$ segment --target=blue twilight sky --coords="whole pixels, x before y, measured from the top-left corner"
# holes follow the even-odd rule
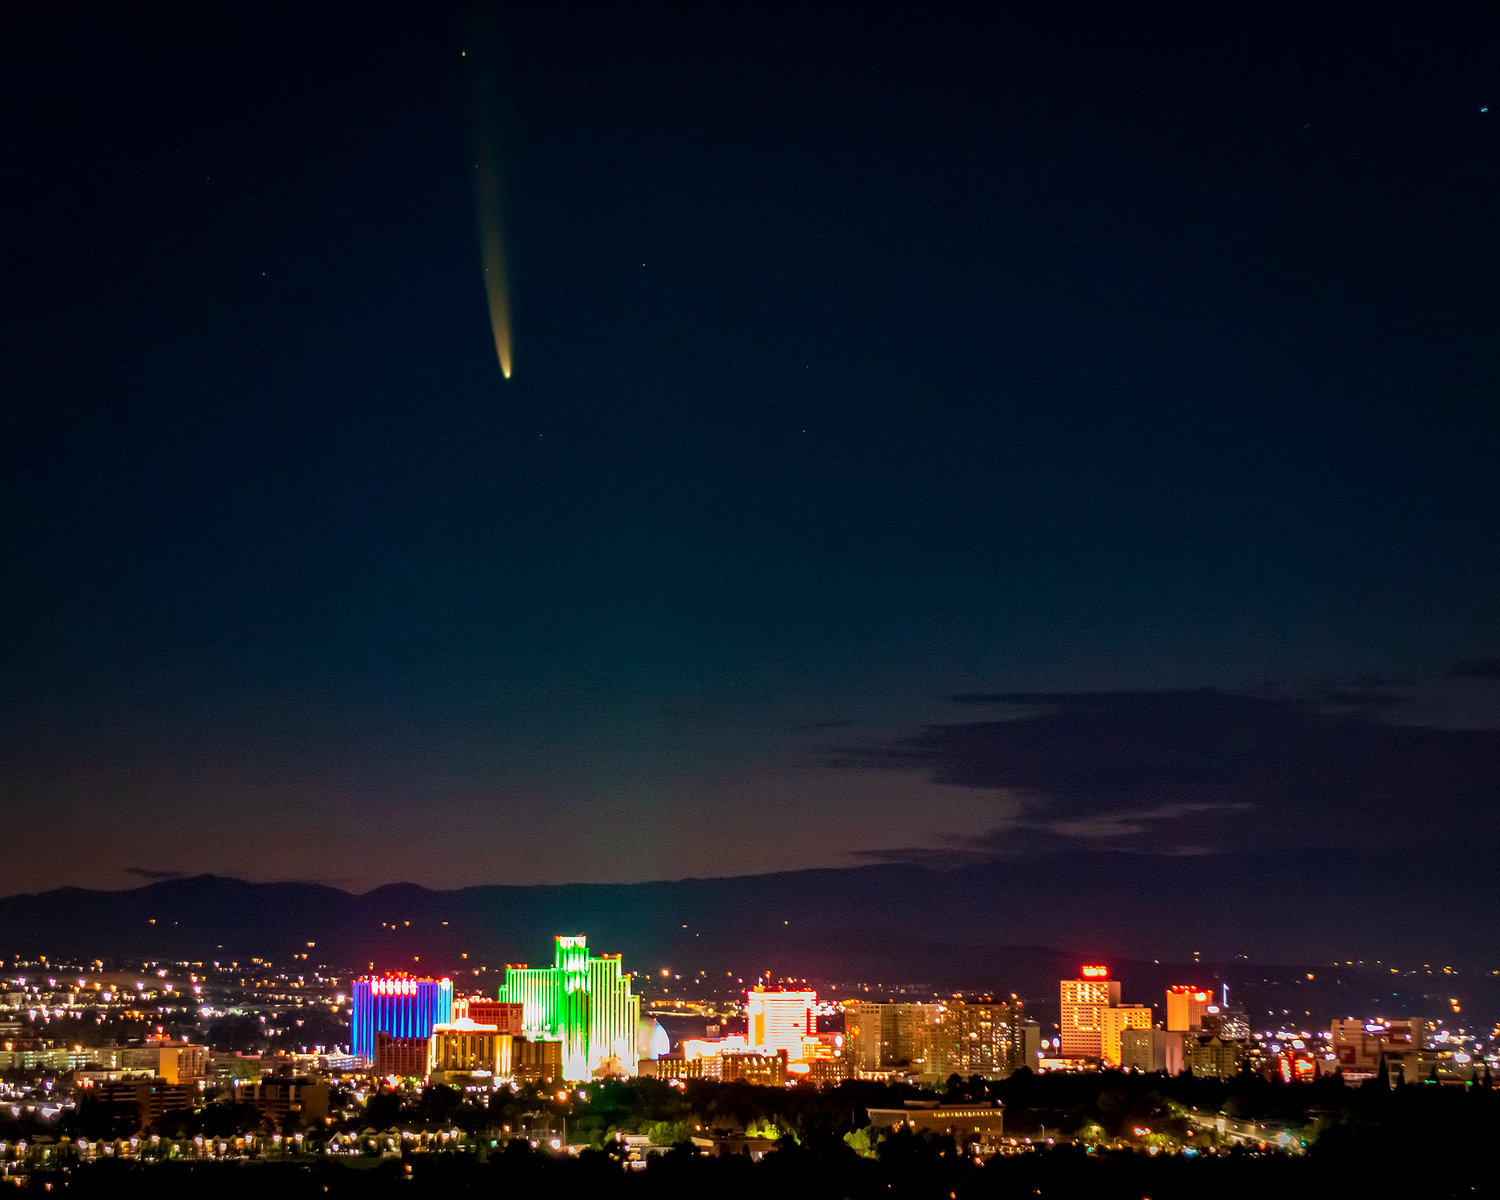
[[[1499,292],[1500,17],[1477,6],[993,4],[816,9],[802,4],[266,7],[234,3],[186,10],[38,6],[3,18],[5,267],[0,465],[6,584],[0,610],[0,891],[128,882],[163,869],[372,885],[651,879],[861,862],[1112,849],[1165,857],[1314,844],[1333,830],[1398,828],[1421,845],[1489,840],[1500,773]],[[490,143],[501,156],[515,328],[515,378],[498,373],[479,261],[474,166]]]

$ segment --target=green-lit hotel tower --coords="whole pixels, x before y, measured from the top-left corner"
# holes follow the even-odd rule
[[[529,1037],[562,1041],[563,1075],[569,1081],[588,1080],[607,1059],[617,1059],[620,1071],[633,1076],[638,1068],[637,1033],[640,1011],[640,998],[632,994],[630,976],[622,972],[620,955],[589,956],[586,936],[556,936],[555,965],[549,969],[507,966],[505,980],[498,992],[499,1001],[523,1004],[523,1028]]]

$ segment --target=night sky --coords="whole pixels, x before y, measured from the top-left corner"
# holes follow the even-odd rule
[[[900,860],[1053,855],[1064,887],[1099,853],[1131,853],[1151,873],[1183,857],[1396,844],[1421,853],[1495,844],[1500,762],[1500,17],[1491,6],[1038,4],[877,7],[531,4],[500,8],[227,5],[35,7],[2,18],[4,244],[0,640],[0,892],[130,884],[178,871],[368,886],[647,880]],[[514,376],[500,377],[482,269],[475,164],[493,162],[513,310]]]

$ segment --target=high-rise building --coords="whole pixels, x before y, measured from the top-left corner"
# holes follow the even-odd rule
[[[351,1053],[373,1061],[376,1033],[383,1032],[397,1038],[429,1038],[435,1025],[449,1022],[452,1018],[453,986],[450,979],[416,978],[404,975],[388,975],[355,980],[352,987],[351,1020]]]
[[[928,1060],[932,1053],[936,1033],[944,1018],[944,1006],[939,1003],[882,1003],[866,1001],[850,1001],[845,1004],[845,1051],[855,1075],[868,1076],[896,1073],[929,1074]]]
[[[1099,1010],[1101,1048],[1099,1057],[1104,1066],[1119,1067],[1122,1063],[1121,1036],[1126,1029],[1147,1030],[1152,1027],[1153,1013],[1149,1006],[1135,1005],[1115,1005]]]
[[[1207,1008],[1201,1018],[1198,1031],[1205,1035],[1217,1036],[1227,1040],[1248,1041],[1251,1033],[1248,1013],[1243,1008],[1213,1004]]]
[[[952,1074],[993,1079],[1004,1078],[1024,1064],[1033,1066],[1040,1046],[1040,1028],[1026,1017],[1020,1000],[1007,1002],[883,1003],[852,1001],[845,1005],[845,1047],[854,1075],[868,1076],[900,1074],[941,1080]]]
[[[1189,985],[1173,985],[1166,990],[1166,1030],[1175,1033],[1183,1033],[1199,1029],[1204,1014],[1215,1001],[1211,990],[1197,988]]]
[[[502,1003],[523,1005],[522,1026],[528,1038],[562,1042],[562,1076],[569,1081],[587,1080],[602,1069],[632,1076],[638,1071],[637,1031],[640,1015],[640,998],[632,994],[631,976],[623,972],[619,955],[590,956],[584,935],[559,935],[555,940],[555,962],[551,968],[508,967],[498,998]]]
[[[1060,1056],[1066,1058],[1100,1058],[1103,1051],[1101,1010],[1120,1004],[1121,983],[1110,979],[1107,965],[1086,964],[1081,967],[1078,979],[1061,981]]]
[[[946,1003],[928,1062],[930,1074],[942,1077],[956,1073],[965,1078],[976,1075],[986,1079],[1003,1079],[1023,1065],[1035,1066],[1034,1052],[1039,1048],[1041,1030],[1024,1016],[1021,1002],[955,1002]]]
[[[751,1050],[786,1051],[790,1061],[800,1060],[803,1055],[803,1039],[811,1037],[816,1033],[814,1010],[816,991],[776,989],[757,986],[747,993],[747,1045]]]

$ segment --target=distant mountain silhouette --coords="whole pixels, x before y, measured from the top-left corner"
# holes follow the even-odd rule
[[[1085,959],[1102,958],[1135,972],[1126,993],[1152,1001],[1159,985],[1180,980],[1192,950],[1223,966],[1197,973],[1257,985],[1266,963],[1324,966],[1350,959],[1463,964],[1466,979],[1500,966],[1500,891],[1490,884],[1494,850],[1462,847],[1424,853],[1338,853],[1319,847],[1272,855],[1179,858],[1100,854],[994,860],[947,870],[900,864],[623,885],[485,886],[443,892],[400,882],[360,895],[311,883],[256,883],[207,875],[170,879],[119,892],[72,888],[0,899],[0,957],[37,952],[123,959],[284,960],[315,942],[309,958],[345,969],[461,970],[550,961],[553,934],[584,931],[595,948],[623,954],[627,968],[646,973],[806,976],[856,986],[1015,991],[1055,1003],[1057,980]],[[1302,999],[1282,996],[1289,1014]]]

